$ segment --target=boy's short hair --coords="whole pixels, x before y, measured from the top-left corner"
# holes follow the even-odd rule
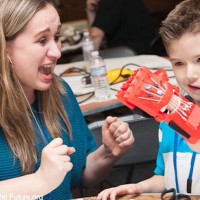
[[[168,14],[167,18],[163,21],[162,22],[159,32],[165,46],[166,47],[170,44],[172,40],[178,39],[185,33],[195,33],[200,32],[200,0],[184,0],[179,4]]]

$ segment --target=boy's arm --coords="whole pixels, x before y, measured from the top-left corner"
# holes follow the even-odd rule
[[[159,193],[164,191],[165,190],[164,177],[164,176],[155,175],[150,178],[140,182],[138,184],[141,189],[141,193]]]
[[[105,200],[109,199],[110,200],[115,200],[116,198],[116,196],[129,195],[137,195],[143,193],[159,193],[164,191],[165,190],[164,181],[164,176],[162,176],[154,175],[154,176],[150,178],[140,182],[136,184],[130,184],[120,185],[116,187],[106,189],[99,193],[97,199],[101,199]]]

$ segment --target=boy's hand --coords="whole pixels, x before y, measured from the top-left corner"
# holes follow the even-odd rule
[[[135,196],[134,195],[142,193],[140,191],[140,189],[139,184],[124,184],[126,185],[122,185],[115,187],[106,189],[99,193],[97,199],[106,200],[115,200],[117,196],[125,195],[129,195],[128,194]]]

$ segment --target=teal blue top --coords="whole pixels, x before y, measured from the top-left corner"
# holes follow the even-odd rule
[[[86,158],[88,154],[92,152],[96,149],[96,145],[93,137],[89,130],[78,104],[76,99],[72,91],[69,86],[66,82],[62,82],[66,90],[66,94],[62,96],[62,101],[69,118],[71,125],[73,137],[72,141],[69,140],[68,133],[62,129],[61,133],[64,143],[69,146],[73,146],[77,151],[71,156],[71,161],[73,164],[73,168],[66,176],[62,184],[49,195],[47,195],[42,199],[47,200],[51,199],[52,200],[58,199],[65,200],[72,198],[71,189],[81,187],[81,180],[82,172],[86,164]],[[14,162],[12,153],[5,138],[3,131],[0,126],[0,181],[17,177],[21,176],[21,168],[18,159]],[[37,99],[32,108],[33,108],[36,117],[41,127],[46,138],[50,141],[52,140],[47,131],[43,122],[42,115],[38,110],[38,104]],[[45,144],[43,137],[38,130],[39,130],[34,120],[33,119],[33,123],[36,135],[37,140],[37,144],[38,160],[40,160],[41,151]],[[61,126],[63,122],[60,120]],[[37,164],[36,167],[37,170]],[[32,187],[31,186],[26,187]]]

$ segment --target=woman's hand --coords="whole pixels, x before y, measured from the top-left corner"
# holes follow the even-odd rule
[[[130,194],[133,195],[140,194],[141,192],[140,185],[138,184],[124,184],[126,185],[122,185],[115,187],[106,189],[99,193],[97,199],[105,200],[109,199],[110,200],[115,200],[116,198],[116,196],[121,195],[126,195]]]
[[[49,192],[53,190],[59,186],[62,182],[68,172],[72,169],[73,166],[70,160],[69,154],[70,155],[76,151],[73,147],[68,147],[65,145],[63,145],[63,141],[61,138],[57,138],[53,140],[42,150],[41,164],[39,168],[35,173],[37,177],[41,182],[43,186],[47,186],[49,191]]]
[[[128,124],[125,122],[120,121],[118,118],[108,116],[110,117],[107,117],[104,124],[102,128],[102,141],[105,147],[107,152],[111,152],[112,154],[113,155],[118,157],[119,156],[126,152],[127,150],[131,148],[131,147],[134,142],[134,138],[132,132],[129,128]]]
[[[127,151],[129,149],[130,149],[134,141],[133,135],[127,123],[121,121],[115,117],[107,117],[102,127],[102,145],[95,151],[94,151],[87,156],[87,161],[86,166],[83,172],[82,183],[83,185],[87,187],[95,185],[102,181],[108,174],[113,167],[114,163],[119,159],[121,155]]]

